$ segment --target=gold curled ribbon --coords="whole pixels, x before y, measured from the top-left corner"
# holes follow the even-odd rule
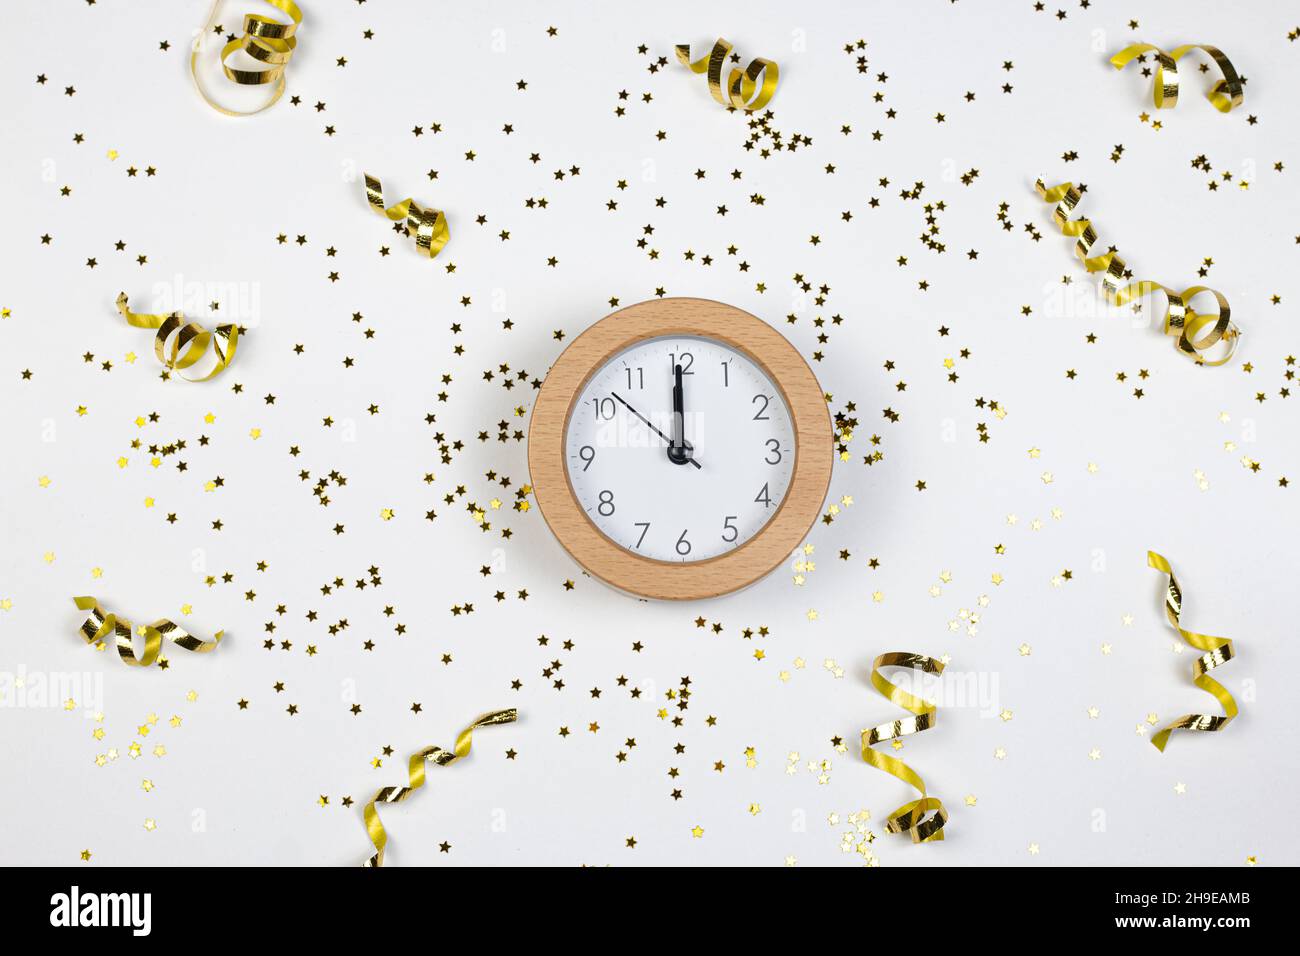
[[[471,749],[473,731],[477,728],[514,722],[518,716],[515,707],[482,715],[459,733],[453,750],[449,751],[437,746],[426,747],[410,755],[408,759],[408,786],[385,787],[378,790],[364,807],[363,816],[368,835],[376,851],[363,863],[364,867],[382,867],[388,838],[376,808],[376,803],[399,803],[425,785],[425,763],[430,762],[440,766],[447,766],[468,755]]]
[[[417,251],[431,259],[437,256],[450,238],[449,227],[442,211],[428,207],[424,207],[409,198],[390,207],[386,207],[380,180],[363,173],[368,202],[373,210],[394,222],[405,220],[405,233],[415,240]]]
[[[257,85],[276,84],[271,97],[265,104],[255,110],[235,111],[221,105],[208,93],[199,77],[197,63],[200,52],[201,38],[214,28],[221,0],[215,0],[201,36],[196,36],[192,48],[189,68],[197,90],[204,100],[217,111],[229,116],[248,116],[264,111],[276,103],[285,90],[285,70],[297,46],[296,30],[302,21],[302,12],[292,0],[263,0],[290,18],[287,23],[256,14],[245,14],[242,36],[228,41],[221,51],[220,60],[225,76],[239,85]],[[242,69],[229,67],[226,60],[238,50],[242,50],[252,58],[268,65],[266,69]]]
[[[904,652],[891,652],[879,655],[873,663],[870,681],[877,691],[896,705],[910,712],[913,716],[861,731],[861,755],[867,763],[909,784],[921,794],[920,798],[904,804],[890,813],[886,821],[886,829],[892,833],[908,833],[914,843],[940,841],[944,839],[943,831],[948,815],[939,798],[928,796],[923,779],[899,758],[871,749],[873,744],[918,733],[935,726],[937,707],[931,702],[902,690],[881,674],[881,667],[907,667],[927,673],[941,674],[944,668],[942,661],[923,655]],[[934,815],[925,819],[932,810]]]
[[[1187,714],[1176,719],[1154,734],[1150,742],[1159,750],[1163,752],[1172,731],[1185,730],[1210,732],[1222,730],[1238,713],[1236,702],[1226,688],[1210,676],[1208,672],[1232,659],[1235,653],[1230,639],[1202,634],[1182,628],[1180,624],[1182,593],[1168,560],[1157,552],[1148,551],[1148,565],[1168,576],[1164,605],[1167,618],[1185,642],[1204,653],[1193,662],[1193,683],[1199,688],[1215,697],[1225,711],[1223,716],[1203,714]]]
[[[1195,285],[1179,292],[1151,280],[1132,281],[1132,272],[1113,248],[1097,256],[1089,255],[1098,237],[1091,221],[1085,218],[1072,219],[1071,215],[1081,200],[1083,194],[1070,182],[1048,188],[1041,178],[1035,184],[1036,191],[1047,202],[1056,204],[1051,217],[1062,233],[1076,239],[1075,253],[1089,273],[1101,273],[1103,298],[1118,307],[1155,292],[1164,293],[1166,301],[1162,332],[1175,338],[1175,347],[1200,365],[1213,366],[1223,365],[1231,359],[1239,343],[1241,332],[1230,320],[1230,305],[1222,294],[1205,286]],[[1191,308],[1192,299],[1201,295],[1213,297],[1217,306],[1213,313],[1200,313]],[[1208,353],[1222,342],[1223,348],[1216,358],[1208,358]]]
[[[79,629],[87,644],[94,644],[112,634],[119,656],[127,665],[145,667],[152,665],[159,658],[164,638],[186,650],[199,653],[210,652],[220,644],[225,631],[217,631],[211,641],[205,641],[190,634],[178,625],[166,618],[159,619],[148,625],[141,625],[139,629],[145,639],[144,653],[137,657],[134,651],[133,635],[134,631],[131,622],[112,613],[106,613],[96,598],[92,596],[73,597],[77,608],[91,612]]]
[[[675,49],[678,60],[695,74],[706,73],[711,94],[718,103],[748,112],[762,109],[773,98],[779,79],[779,67],[774,61],[759,57],[754,58],[744,71],[733,67],[724,90],[722,78],[723,67],[732,51],[732,44],[720,37],[709,52],[692,63],[689,44],[676,44]],[[763,78],[761,85],[757,82],[760,74]]]
[[[1117,69],[1122,69],[1137,57],[1149,52],[1153,54],[1157,64],[1153,94],[1155,108],[1173,108],[1177,103],[1179,92],[1178,60],[1192,50],[1201,50],[1214,60],[1222,76],[1205,95],[1219,112],[1227,113],[1242,104],[1244,94],[1242,82],[1231,62],[1217,47],[1203,44],[1189,44],[1178,47],[1167,53],[1152,44],[1136,43],[1127,47],[1112,57],[1110,63]]]
[[[134,327],[155,330],[154,350],[159,362],[170,371],[189,368],[202,358],[210,346],[216,357],[216,363],[207,374],[196,378],[180,375],[186,381],[201,382],[213,378],[225,369],[235,357],[240,328],[234,324],[220,324],[211,332],[194,323],[186,322],[181,312],[173,312],[165,315],[136,313],[129,310],[127,293],[121,292],[116,301],[117,309],[128,324]]]

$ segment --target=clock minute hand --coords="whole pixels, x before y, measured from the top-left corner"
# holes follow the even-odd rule
[[[655,426],[646,418],[617,393],[611,392],[611,397],[618,401],[629,411],[639,419],[658,436],[672,447],[672,440]],[[689,460],[697,469],[702,467],[699,462],[692,458]]]
[[[674,382],[672,392],[673,418],[673,437],[667,449],[667,457],[674,464],[683,465],[689,462],[694,463],[693,446],[684,439],[684,392],[683,379],[684,371],[681,365],[675,364],[673,368]]]
[[[674,365],[674,382],[672,390],[673,421],[672,428],[672,438],[668,450],[668,456],[674,463],[682,464],[688,455],[684,438],[684,403],[683,372],[682,365]]]

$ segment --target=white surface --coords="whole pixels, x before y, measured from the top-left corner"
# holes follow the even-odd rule
[[[74,712],[31,706],[0,709],[0,856],[5,862],[119,864],[360,862],[368,853],[359,805],[375,786],[405,782],[404,756],[493,708],[519,706],[521,722],[480,732],[467,762],[430,772],[430,786],[387,814],[391,864],[855,864],[826,815],[868,808],[885,865],[1300,862],[1294,829],[1275,822],[1296,787],[1296,397],[1281,399],[1286,355],[1300,351],[1295,325],[1299,67],[1290,6],[1097,2],[1034,13],[1031,3],[752,4],[707,15],[699,5],[308,3],[285,100],[254,120],[227,120],[200,103],[186,76],[187,44],[205,3],[69,2],[11,8],[9,49],[0,64],[4,116],[0,393],[4,422],[0,670],[90,677]],[[533,512],[515,512],[532,381],[588,323],[657,291],[725,300],[774,322],[810,359],[835,408],[858,404],[851,460],[836,466],[831,497],[855,502],[813,533],[815,571],[779,573],[733,598],[685,606],[634,602],[581,576]],[[1139,274],[1190,286],[1204,257],[1248,337],[1231,367],[1198,369],[1157,332],[1106,313],[1031,187],[1038,174],[1087,182],[1084,210]],[[937,728],[906,742],[903,754],[952,811],[945,844],[917,846],[882,832],[884,814],[913,794],[856,756],[856,731],[899,715],[865,683],[872,656],[888,649],[951,655]],[[718,36],[782,65],[773,126],[813,142],[766,158],[744,149],[745,117],[726,114],[673,58],[672,43]],[[112,307],[122,289],[138,310],[244,303],[249,332],[231,369],[209,384],[160,383],[148,333],[126,327]],[[1219,671],[1243,715],[1220,735],[1176,735],[1161,755],[1134,726],[1210,707],[1159,608],[1164,578],[1144,566],[1148,547],[1169,556],[1186,590],[1185,625],[1235,639],[1238,658]],[[1249,79],[1243,109],[1221,116],[1200,96],[1204,78],[1188,69],[1182,102],[1151,128],[1150,81],[1105,59],[1135,39],[1218,44]],[[136,621],[177,615],[199,634],[228,633],[214,654],[171,653],[168,671],[130,669],[82,644],[72,596],[89,592]],[[391,202],[409,195],[448,212],[452,241],[432,264],[365,207],[360,171],[380,175]],[[925,202],[941,202],[942,255],[920,244]],[[680,728],[658,712],[686,675],[691,695]],[[1191,160],[1200,154],[1234,178],[1212,193]],[[188,445],[154,469],[134,441]],[[322,508],[310,490],[333,469],[347,477]],[[443,464],[435,435],[465,443]],[[80,706],[104,713],[104,741]],[[830,759],[828,784],[806,764]],[[222,14],[228,30],[250,2]]]

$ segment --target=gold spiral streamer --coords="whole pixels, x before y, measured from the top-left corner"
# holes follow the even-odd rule
[[[1153,54],[1157,64],[1153,92],[1154,106],[1161,110],[1176,107],[1179,91],[1178,60],[1192,50],[1201,50],[1214,60],[1222,75],[1205,96],[1219,112],[1227,113],[1242,104],[1244,96],[1243,84],[1231,62],[1217,47],[1203,44],[1189,44],[1178,47],[1167,53],[1152,44],[1136,43],[1127,47],[1112,57],[1110,63],[1120,71],[1134,59],[1148,52]]]
[[[264,0],[291,19],[287,23],[256,14],[245,14],[242,36],[231,40],[221,49],[220,60],[225,75],[238,85],[258,85],[275,84],[270,100],[257,109],[244,111],[231,110],[217,102],[208,92],[199,77],[197,66],[202,37],[214,28],[222,0],[215,0],[201,36],[195,36],[190,59],[190,71],[197,90],[206,103],[223,114],[236,117],[253,115],[262,112],[276,103],[285,90],[285,70],[297,46],[296,32],[303,19],[302,12],[293,0]],[[240,49],[252,58],[268,65],[266,69],[247,69],[233,68],[227,64],[228,57]]]
[[[121,292],[116,301],[117,309],[127,323],[134,327],[155,330],[154,351],[160,363],[169,371],[189,368],[199,361],[211,346],[217,361],[207,374],[196,378],[180,375],[185,381],[200,382],[213,378],[225,369],[235,357],[239,335],[239,327],[234,324],[220,324],[211,332],[194,323],[186,321],[180,312],[173,312],[165,315],[136,313],[129,310],[127,293]]]
[[[449,228],[443,211],[420,205],[408,198],[390,207],[386,207],[380,180],[363,173],[368,202],[373,210],[394,222],[405,220],[405,233],[415,240],[417,251],[431,259],[437,256],[450,238]]]
[[[382,867],[388,838],[376,808],[376,803],[400,803],[424,785],[426,776],[425,765],[427,761],[439,766],[447,766],[468,755],[471,749],[473,731],[477,728],[514,722],[518,716],[515,707],[482,715],[459,733],[452,752],[435,745],[417,751],[408,758],[408,786],[385,787],[378,790],[364,807],[363,813],[366,830],[376,851],[361,865],[373,868]]]
[[[774,61],[759,57],[754,58],[744,70],[733,68],[724,89],[722,77],[723,68],[732,51],[732,44],[720,37],[714,44],[710,52],[695,61],[691,60],[689,44],[677,44],[675,50],[678,60],[695,74],[706,73],[711,94],[718,103],[748,112],[762,109],[773,98],[779,79],[779,67]]]
[[[1238,713],[1237,704],[1227,689],[1209,675],[1210,671],[1234,658],[1235,654],[1231,639],[1202,634],[1182,628],[1180,622],[1182,592],[1168,560],[1157,552],[1148,551],[1148,566],[1168,575],[1164,605],[1166,615],[1171,625],[1186,643],[1204,653],[1193,662],[1193,683],[1199,688],[1215,697],[1225,711],[1224,715],[1192,714],[1183,715],[1162,728],[1152,737],[1151,742],[1158,750],[1163,751],[1172,732],[1178,730],[1212,732],[1222,730]]]
[[[1098,237],[1095,228],[1087,218],[1072,219],[1071,215],[1081,200],[1083,194],[1070,182],[1048,188],[1041,178],[1034,185],[1038,193],[1046,202],[1056,204],[1051,217],[1063,234],[1076,239],[1075,253],[1089,273],[1101,273],[1102,295],[1112,305],[1121,306],[1156,292],[1164,293],[1166,304],[1162,327],[1165,334],[1175,337],[1175,347],[1200,365],[1219,366],[1229,361],[1235,352],[1242,334],[1230,318],[1230,305],[1222,294],[1205,286],[1195,285],[1179,292],[1151,280],[1132,281],[1132,273],[1113,247],[1100,255],[1090,255]],[[1190,306],[1197,296],[1211,296],[1217,305],[1214,312],[1200,313]],[[1220,346],[1214,358],[1208,353]]]
[[[880,673],[882,667],[908,667],[926,673],[941,674],[945,666],[941,661],[924,655],[905,652],[890,652],[878,656],[873,663],[870,681],[877,691],[896,705],[910,712],[913,716],[861,731],[861,755],[867,763],[909,784],[920,793],[920,798],[906,803],[891,812],[886,821],[886,829],[892,833],[908,833],[914,843],[940,841],[944,839],[943,830],[949,816],[938,797],[929,796],[922,778],[899,758],[871,749],[873,744],[914,734],[932,728],[936,721],[937,708],[935,704],[901,689]],[[931,811],[934,815],[926,818]]]
[[[190,634],[178,625],[166,618],[159,619],[148,625],[141,625],[138,629],[145,639],[144,651],[138,658],[134,651],[133,635],[135,630],[129,621],[103,609],[99,601],[94,596],[79,596],[73,598],[77,608],[91,612],[79,629],[87,644],[95,644],[112,634],[120,658],[129,666],[149,667],[158,659],[165,639],[188,651],[199,653],[211,652],[220,644],[225,631],[217,631],[211,641],[205,641]]]

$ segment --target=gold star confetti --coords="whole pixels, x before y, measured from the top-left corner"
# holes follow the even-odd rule
[[[379,219],[365,208],[361,168],[304,163],[326,138],[349,143],[362,131],[348,105],[378,97],[384,81],[372,67],[399,59],[411,36],[373,2],[333,38],[302,35],[330,83],[286,71],[260,92],[225,84],[217,50],[244,39],[239,9],[201,33],[203,78],[225,103],[258,105],[287,78],[285,103],[202,154],[231,173],[223,195],[258,195],[256,176],[232,151],[268,143],[295,170],[293,188],[327,196],[342,180],[353,208],[188,201],[202,195],[203,163],[160,147],[156,128],[102,126],[105,80],[61,74],[36,44],[17,47],[32,135],[9,148],[18,167],[40,170],[1,241],[7,253],[0,308],[10,364],[0,397],[11,419],[13,487],[4,487],[18,521],[0,607],[10,658],[28,661],[25,693],[78,636],[45,627],[51,585],[89,573],[108,609],[175,617],[205,637],[227,617],[235,654],[263,657],[262,666],[226,667],[225,651],[196,662],[168,646],[158,667],[222,684],[213,702],[163,676],[103,669],[118,645],[102,634],[85,665],[110,683],[69,685],[50,694],[73,734],[42,738],[37,768],[64,760],[108,774],[129,763],[129,799],[166,802],[204,761],[214,714],[251,722],[253,750],[313,753],[344,716],[374,788],[404,763],[406,748],[438,739],[440,693],[427,688],[430,664],[460,690],[503,694],[534,716],[475,759],[503,770],[528,764],[626,776],[655,786],[579,839],[578,859],[609,863],[612,851],[718,850],[716,828],[745,827],[771,863],[881,865],[871,814],[839,799],[817,807],[776,787],[851,793],[860,774],[842,755],[859,727],[837,722],[863,666],[848,648],[897,636],[922,599],[936,609],[931,638],[959,643],[962,678],[1002,674],[1001,688],[980,706],[998,732],[981,743],[990,781],[951,779],[942,742],[876,747],[919,766],[929,782],[979,789],[959,818],[961,859],[981,848],[1040,761],[1020,734],[1033,734],[1054,700],[1088,733],[1073,748],[1064,783],[1115,770],[1133,780],[1136,753],[1108,741],[1115,719],[1149,740],[1161,725],[1154,714],[1117,713],[1105,695],[1063,695],[1058,670],[1078,650],[1079,687],[1175,642],[1146,644],[1120,541],[1097,502],[1154,485],[1144,437],[1159,436],[1162,504],[1169,512],[1229,514],[1222,552],[1274,549],[1290,518],[1289,405],[1300,369],[1279,339],[1242,337],[1241,373],[1221,371],[1211,404],[1159,349],[1148,357],[1130,331],[1161,323],[1161,296],[1117,309],[1095,296],[1048,234],[1047,208],[1026,190],[1023,166],[963,154],[963,136],[976,127],[994,144],[1014,143],[1031,118],[1045,158],[1093,185],[1099,222],[1137,173],[1149,131],[1196,139],[1185,155],[1165,156],[1169,195],[1183,202],[1181,269],[1277,317],[1292,303],[1285,278],[1294,235],[1238,234],[1228,248],[1192,221],[1230,221],[1214,204],[1267,202],[1274,220],[1289,223],[1292,121],[1285,111],[1168,114],[1131,98],[1147,95],[1159,64],[1150,54],[1097,87],[1129,134],[1067,120],[1039,58],[1024,56],[1017,16],[1065,48],[1085,46],[1095,4],[1005,14],[1013,42],[965,79],[944,66],[925,79],[900,65],[898,50],[867,38],[840,36],[832,56],[792,56],[789,71],[776,45],[725,58],[717,67],[724,100],[754,53],[774,53],[785,73],[781,94],[759,110],[710,101],[707,75],[691,75],[664,38],[637,37],[635,24],[613,24],[600,70],[573,74],[554,67],[592,45],[584,25],[469,13],[469,30],[500,31],[499,80],[476,86],[472,111],[397,97],[366,117],[366,136],[389,137],[384,176],[445,212],[437,258],[410,257],[407,217]],[[815,522],[776,579],[712,606],[641,605],[601,587],[557,549],[527,481],[530,422],[541,383],[561,353],[586,327],[609,311],[678,295],[714,296],[757,314],[815,368],[833,434],[835,463]],[[127,292],[164,317],[176,311],[239,330],[241,355],[218,379],[187,386],[111,310],[114,295]],[[359,816],[367,794],[345,795],[341,775],[307,771],[297,781],[300,809],[279,822],[292,837],[312,814]],[[103,20],[103,3],[52,7],[34,19],[36,31],[82,41],[121,42],[123,26]],[[402,854],[450,853],[481,866],[481,851],[438,812],[438,793],[393,811],[427,815],[442,831]],[[179,205],[199,243],[185,249],[148,217],[105,218],[105,210]],[[1042,600],[1096,633],[1083,648],[1062,645],[1030,620]],[[177,37],[145,37],[145,82],[162,89],[176,77]],[[205,273],[215,243],[242,214],[246,257],[236,275]],[[579,124],[560,137],[541,134],[546,110],[591,99],[607,122]],[[795,840],[779,819],[792,805],[821,814],[828,832],[818,841]],[[1214,88],[1214,60],[1193,51],[1179,61],[1183,91]],[[1292,29],[1244,31],[1233,58],[1245,68]],[[688,676],[691,659],[771,672],[730,685],[712,665]],[[195,141],[207,107],[193,97],[172,132]],[[1162,785],[1198,801],[1219,785],[1171,775]],[[157,569],[104,542],[146,543],[167,559]],[[1250,127],[1250,162],[1233,153],[1230,122]],[[395,289],[422,304],[405,320],[386,298]],[[932,20],[946,43],[965,3]],[[123,710],[120,682],[140,683],[143,704]],[[456,788],[502,783],[456,767]],[[959,296],[989,304],[982,319],[951,307]],[[176,830],[162,804],[143,806],[153,826]],[[1256,289],[1239,274],[1242,261],[1272,273]],[[510,822],[525,863],[540,843]],[[1238,742],[1249,750],[1277,731],[1254,726]],[[29,816],[31,797],[0,802],[12,816]],[[616,489],[619,516],[633,521],[636,502]],[[686,426],[715,434],[714,408]],[[599,236],[585,260],[570,240]],[[1133,496],[1135,520],[1161,517]],[[1008,351],[999,328],[1034,348]],[[78,336],[48,334],[74,315]],[[730,795],[701,781],[743,781]]]

